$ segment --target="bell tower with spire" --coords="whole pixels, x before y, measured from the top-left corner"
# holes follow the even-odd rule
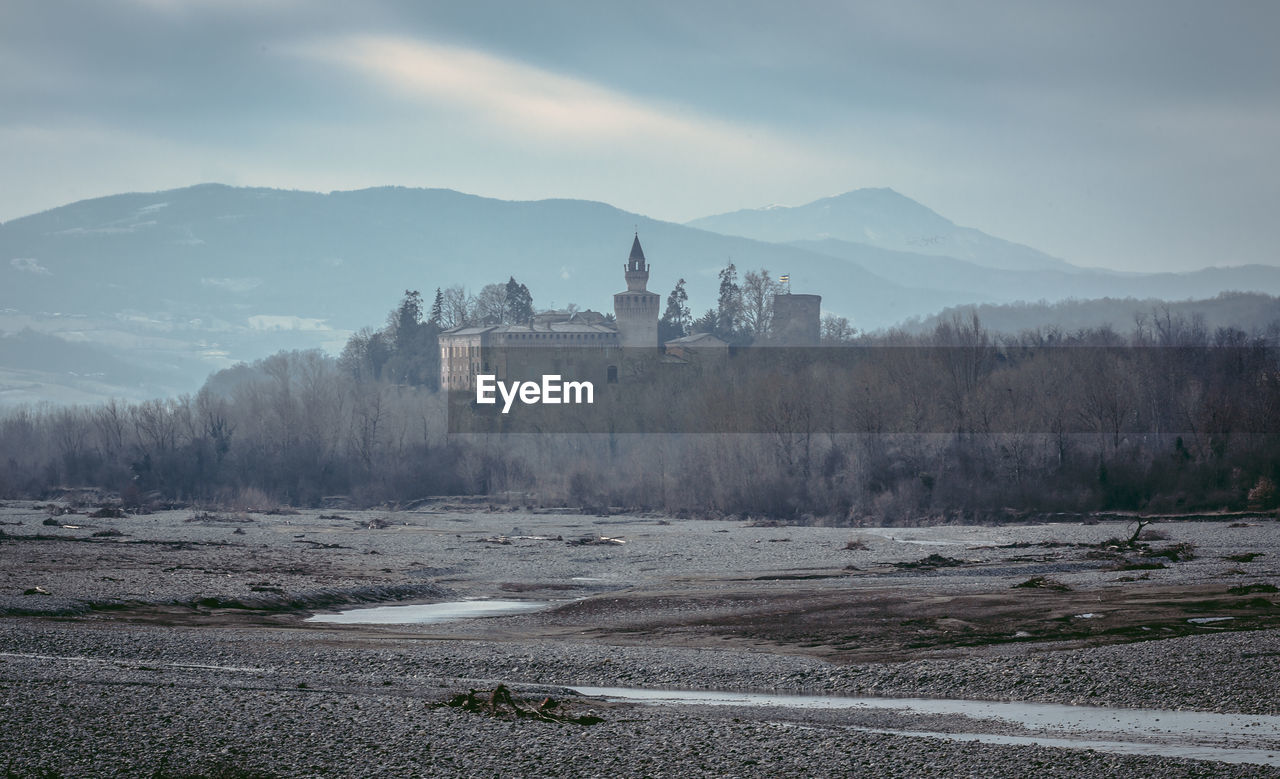
[[[646,290],[650,271],[636,232],[629,258],[624,268],[627,290],[614,294],[614,310],[618,330],[620,347],[654,347],[658,346],[657,325],[659,315],[660,295]]]

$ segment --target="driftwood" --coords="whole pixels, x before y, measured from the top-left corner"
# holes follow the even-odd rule
[[[626,543],[622,538],[602,536],[588,537],[567,542],[570,546],[593,545],[622,545]]]
[[[487,697],[473,689],[464,694],[458,694],[449,700],[436,705],[462,709],[470,712],[486,714],[493,717],[510,717],[532,719],[548,722],[593,725],[603,721],[600,717],[588,715],[574,717],[564,710],[565,705],[547,695],[536,706],[527,703],[523,706],[519,703],[505,684],[498,684]]]
[[[530,535],[497,535],[480,539],[481,542],[503,545],[510,545],[512,541],[519,540],[552,541],[562,541],[563,537],[558,535],[553,537],[552,536]]]
[[[345,546],[335,543],[325,543],[304,539],[295,539],[294,542],[308,544],[314,549],[351,549],[351,547]]]

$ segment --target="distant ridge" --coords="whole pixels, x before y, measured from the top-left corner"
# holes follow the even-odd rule
[[[514,276],[530,288],[536,307],[576,305],[606,311],[623,284],[622,267],[637,229],[653,271],[648,288],[664,296],[684,277],[695,317],[716,304],[719,272],[731,258],[740,273],[767,268],[774,276],[789,273],[794,292],[820,292],[824,312],[845,316],[859,330],[870,331],[929,316],[949,306],[1079,298],[1206,298],[1231,289],[1280,295],[1280,267],[1250,266],[1171,274],[1126,274],[1078,268],[1037,251],[961,227],[892,190],[860,190],[795,208],[739,212],[683,225],[655,220],[598,202],[577,200],[504,201],[450,190],[385,187],[327,193],[204,184],[166,191],[103,196],[0,224],[0,335],[12,337],[26,328],[104,353],[36,347],[30,335],[6,344],[12,357],[21,345],[24,363],[0,366],[0,405],[8,398],[87,397],[102,391],[135,397],[144,385],[193,392],[210,371],[287,348],[341,349],[352,330],[380,325],[407,288],[430,297],[436,288],[459,284],[473,291]],[[728,220],[742,222],[744,237],[701,228]],[[96,363],[115,359],[122,371],[76,370],[73,362]],[[76,394],[57,396],[45,389],[62,380]],[[132,378],[123,369],[128,362],[138,368]]]
[[[993,237],[975,229],[961,227],[919,203],[889,188],[864,188],[794,207],[774,206],[758,209],[749,209],[695,219],[687,225],[728,235],[735,235],[773,242],[811,241],[837,239],[881,248],[922,254],[947,256],[969,261],[991,268],[1014,270],[1053,269],[1067,271],[1076,270],[1075,266],[1032,248]]]
[[[1248,334],[1274,338],[1280,335],[1280,297],[1258,293],[1229,293],[1206,299],[1170,301],[1155,298],[1110,298],[1040,303],[987,304],[951,307],[929,317],[904,323],[903,328],[909,332],[930,333],[942,322],[948,321],[956,315],[976,314],[984,327],[993,332],[1014,335],[1029,330],[1054,328],[1064,333],[1107,327],[1124,336],[1132,332],[1141,317],[1150,326],[1151,318],[1181,318],[1188,323],[1200,320],[1211,342],[1219,328],[1236,328]]]

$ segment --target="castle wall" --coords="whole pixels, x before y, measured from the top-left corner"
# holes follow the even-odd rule
[[[658,328],[660,297],[657,293],[645,291],[629,291],[614,294],[614,309],[620,345],[625,348],[644,347],[653,348],[658,345]]]

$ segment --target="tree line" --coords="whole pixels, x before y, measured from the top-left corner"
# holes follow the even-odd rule
[[[407,290],[399,305],[390,312],[383,328],[362,328],[349,338],[338,360],[342,369],[357,381],[383,381],[398,385],[437,389],[440,369],[438,342],[439,334],[454,327],[529,323],[536,311],[530,289],[511,276],[506,283],[487,284],[477,294],[469,294],[459,285],[436,289],[429,308],[418,290]],[[785,290],[765,269],[747,272],[740,283],[735,265],[731,261],[721,272],[717,304],[695,319],[692,315],[683,277],[669,294],[658,326],[660,343],[695,333],[710,333],[735,346],[769,342],[772,335],[773,296]],[[832,345],[852,342],[857,333],[845,318],[828,313],[821,323],[822,343]],[[572,313],[580,308],[570,303],[565,312]],[[606,321],[611,323],[613,314],[606,314]]]
[[[364,328],[349,337],[339,358],[339,364],[343,371],[357,381],[387,382],[391,384],[434,389],[438,387],[440,367],[438,341],[440,333],[455,327],[485,324],[522,324],[532,319],[534,312],[532,296],[527,286],[510,277],[506,284],[486,284],[477,295],[468,295],[462,286],[437,288],[429,311],[425,312],[421,292],[407,289],[399,305],[389,313],[386,325],[380,329]]]
[[[1158,512],[1240,509],[1274,510],[1280,503],[1280,376],[1274,338],[1225,326],[1210,331],[1192,318],[1154,316],[1126,335],[1105,327],[1067,333],[1045,328],[1002,337],[987,332],[977,318],[953,317],[925,335],[894,332],[859,336],[853,344],[885,354],[853,374],[821,374],[824,364],[721,383],[725,389],[695,399],[705,404],[730,404],[763,420],[752,432],[633,435],[619,433],[450,436],[444,394],[400,378],[430,369],[413,361],[414,347],[442,325],[411,291],[377,334],[389,353],[378,375],[353,348],[336,359],[317,351],[284,353],[215,373],[196,395],[134,404],[9,410],[0,420],[0,496],[46,498],[65,488],[89,486],[117,493],[128,503],[156,500],[227,502],[249,492],[295,505],[317,505],[338,494],[357,504],[395,503],[441,494],[484,495],[522,505],[617,506],[707,515],[746,514],[837,523],[897,523],[944,520],[988,520],[1042,513],[1125,509]],[[1085,354],[1089,359],[1046,359],[1045,354]]]
[[[709,333],[732,345],[739,346],[769,343],[773,336],[773,296],[787,291],[783,284],[771,276],[769,270],[747,271],[740,283],[736,266],[730,261],[719,273],[719,285],[716,305],[707,309],[695,319],[688,303],[685,279],[681,278],[668,296],[658,329],[660,343],[692,334]],[[830,313],[823,316],[821,322],[821,342],[828,345],[838,345],[851,342],[857,333],[846,318]]]

